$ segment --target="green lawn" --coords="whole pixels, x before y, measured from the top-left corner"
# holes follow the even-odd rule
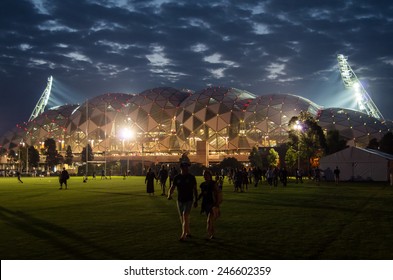
[[[199,214],[199,209],[193,209],[191,216],[191,228],[193,237],[185,242],[179,242],[180,226],[175,200],[169,201],[160,195],[158,185],[154,198],[146,195],[143,177],[114,177],[110,180],[93,179],[84,184],[81,177],[72,177],[69,181],[70,190],[58,190],[58,180],[54,178],[23,178],[24,184],[18,183],[16,178],[0,178],[0,259],[174,259],[368,259],[393,259],[393,187],[378,183],[343,183],[337,186],[332,183],[323,183],[317,187],[312,181],[297,185],[292,182],[286,187],[270,188],[265,184],[244,193],[234,193],[231,185],[224,184],[224,201],[222,205],[222,215],[217,222],[217,239],[210,241],[205,240],[205,216]]]

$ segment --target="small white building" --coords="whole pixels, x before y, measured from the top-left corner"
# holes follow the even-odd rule
[[[333,172],[337,165],[340,170],[340,180],[345,181],[390,181],[393,173],[393,155],[370,149],[365,149],[352,146],[330,155],[320,158],[320,168],[324,173],[327,180],[334,180]]]

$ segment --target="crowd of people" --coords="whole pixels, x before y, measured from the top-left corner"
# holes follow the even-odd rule
[[[220,206],[223,200],[223,190],[224,179],[227,178],[228,184],[233,186],[233,192],[245,192],[249,190],[249,186],[258,187],[263,181],[271,187],[278,187],[279,181],[283,187],[287,186],[288,180],[288,173],[286,168],[270,167],[266,170],[258,168],[230,168],[226,170],[222,169],[214,174],[211,170],[207,169],[203,172],[204,181],[199,185],[200,190],[198,195],[197,181],[195,176],[189,172],[190,161],[182,161],[180,164],[180,174],[174,165],[168,168],[163,164],[156,175],[152,168],[148,169],[145,178],[146,191],[150,196],[154,196],[155,190],[155,183],[160,185],[161,192],[161,196],[166,196],[170,201],[175,190],[177,190],[177,207],[181,224],[181,234],[179,240],[184,241],[191,237],[190,222],[190,215],[192,207],[198,207],[198,203],[201,199],[201,214],[205,214],[207,218],[206,223],[206,227],[207,239],[215,239],[215,222],[221,215]],[[60,191],[63,188],[68,189],[67,181],[70,177],[66,169],[64,168],[59,174]],[[318,186],[322,176],[320,168],[315,168],[308,173]],[[303,171],[297,168],[294,173],[296,184],[303,183]],[[335,183],[338,184],[340,179],[340,170],[337,165],[334,172]],[[102,170],[101,175],[101,179],[108,179],[107,174]],[[16,175],[19,182],[23,183],[19,171]],[[169,184],[168,189],[166,185],[169,177]],[[88,180],[85,175],[83,180]],[[96,177],[94,172],[93,179]]]

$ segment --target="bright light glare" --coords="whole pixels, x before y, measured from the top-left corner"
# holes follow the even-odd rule
[[[128,128],[124,128],[120,131],[120,135],[121,139],[127,140],[133,138],[134,136],[134,132]]]
[[[303,127],[302,126],[299,122],[300,121],[296,121],[296,122],[293,127],[294,127],[295,130],[300,131],[301,131]]]
[[[353,87],[357,93],[360,89],[360,84],[356,82],[356,83],[353,84]]]

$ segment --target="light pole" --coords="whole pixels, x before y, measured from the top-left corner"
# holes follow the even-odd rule
[[[298,155],[297,160],[298,158],[298,170],[300,170],[300,135],[303,128],[299,121],[298,122],[298,119],[294,125],[294,129],[297,131],[298,139],[297,143],[298,145],[297,153]]]
[[[131,130],[127,128],[123,128],[121,131],[121,133],[120,137],[122,138],[123,152],[124,154],[125,152],[125,143],[126,139],[127,141],[134,137],[134,132]],[[127,167],[126,174],[128,174],[129,166],[129,150],[126,155],[127,157]]]
[[[28,175],[29,171],[29,148],[27,144],[26,145],[26,172]]]
[[[20,167],[19,168],[21,173],[23,169],[23,166],[21,164],[21,145],[24,148],[26,145],[26,173],[28,173],[29,169],[28,164],[29,166],[29,160],[28,156],[29,150],[27,143],[26,143],[23,141],[20,142],[19,153],[19,159],[20,165],[19,163]]]

